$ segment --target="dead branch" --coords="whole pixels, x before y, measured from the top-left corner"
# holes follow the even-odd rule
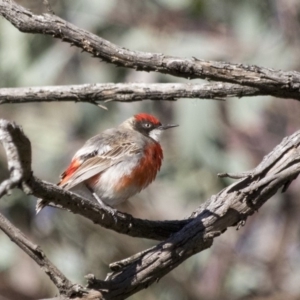
[[[81,29],[70,23],[52,14],[36,15],[11,0],[0,0],[0,14],[10,22],[18,29],[23,32],[49,35],[67,42],[100,59],[118,66],[135,69],[139,71],[154,71],[190,79],[199,78],[238,84],[254,87],[260,90],[260,93],[272,95],[276,97],[289,98],[300,100],[300,95],[299,91],[300,83],[300,73],[295,71],[286,72],[255,66],[200,60],[196,58],[184,58],[168,56],[160,53],[154,53],[135,51],[120,47],[85,30]]]
[[[62,295],[53,299],[110,299],[124,299],[157,281],[192,255],[210,247],[215,238],[227,230],[231,226],[241,227],[249,216],[256,211],[281,188],[284,192],[300,172],[300,131],[286,138],[253,170],[239,174],[223,173],[219,176],[234,178],[238,180],[209,199],[192,213],[190,218],[184,220],[164,221],[155,221],[141,220],[120,212],[113,218],[105,209],[55,185],[42,181],[31,174],[31,143],[18,126],[5,120],[0,120],[0,140],[6,152],[10,177],[0,184],[0,198],[15,187],[43,199],[44,203],[79,214],[102,226],[130,236],[155,239],[162,241],[157,245],[120,261],[110,264],[112,272],[103,280],[96,279],[92,274],[87,276],[88,284],[87,289],[72,283],[47,259],[41,248],[31,242],[0,213],[0,228],[44,270]],[[260,67],[167,56],[160,53],[147,53],[125,49],[75,26],[52,14],[36,15],[10,0],[0,0],[0,14],[22,32],[50,35],[77,47],[109,63],[142,71],[155,71],[189,79],[200,78],[228,82],[202,85],[176,84],[162,85],[128,84],[92,85],[36,88],[0,89],[0,103],[21,103],[43,101],[77,101],[94,103],[100,101],[138,101],[146,99],[157,100],[175,100],[182,97],[195,98],[224,98],[230,96],[238,96],[269,95],[300,100],[300,72],[284,72]]]
[[[62,296],[70,296],[73,294],[73,290],[77,293],[84,291],[81,286],[72,284],[56,267],[45,255],[39,246],[34,244],[17,228],[11,223],[0,213],[0,227],[3,232],[27,254],[40,266],[57,288],[59,292]]]
[[[300,171],[300,130],[294,134],[286,138],[269,154],[263,160],[254,170],[232,176],[241,179],[229,186],[210,198],[195,211],[188,220],[176,221],[167,222],[165,221],[159,222],[163,231],[156,234],[156,238],[162,239],[164,235],[165,240],[157,245],[121,261],[111,264],[112,273],[108,274],[105,280],[99,280],[89,274],[87,291],[96,290],[106,299],[123,299],[150,285],[161,278],[192,255],[206,249],[212,245],[214,238],[221,234],[230,226],[240,226],[244,224],[245,220],[256,211],[273,195],[281,188],[285,190],[298,175]],[[110,216],[95,205],[76,195],[61,189],[49,183],[43,182],[33,176],[27,175],[30,177],[22,176],[20,181],[30,187],[33,194],[39,197],[43,197],[52,202],[73,212],[78,213],[95,221],[97,214],[99,223],[119,232],[136,236],[153,237],[153,228],[158,229],[158,223],[135,219],[128,215],[118,213],[116,223],[112,220],[107,221]],[[2,120],[1,133],[3,146],[10,139],[5,136],[14,136],[16,149],[20,148],[28,150],[30,143],[18,126]],[[7,155],[9,160],[31,161],[24,158],[31,153],[24,150],[24,156],[19,150],[20,156]],[[130,217],[131,226],[122,231],[118,223],[127,222]],[[18,164],[25,168],[23,174],[28,174],[29,164]],[[77,295],[72,288],[73,295],[82,298],[82,294]],[[4,229],[3,223],[0,217],[0,227]],[[142,226],[139,233],[135,226]],[[32,256],[35,261],[40,264],[36,257]],[[232,174],[222,174],[222,176],[231,176]],[[99,222],[103,218],[107,223]],[[34,245],[31,250],[37,250]]]
[[[163,240],[176,232],[189,222],[189,220],[161,221],[142,220],[137,218],[134,218],[130,215],[119,211],[113,216],[104,208],[77,195],[50,183],[41,180],[33,176],[32,176],[28,182],[32,190],[32,194],[38,198],[42,198],[45,205],[49,204],[51,206],[65,209],[71,211],[72,213],[79,214],[87,218],[96,224],[114,231],[134,237],[140,237],[158,240]]]
[[[0,141],[4,148],[7,156],[8,163],[8,167],[10,174],[10,178],[2,182],[0,186],[0,197],[8,193],[13,188],[17,186],[21,188],[27,193],[31,193],[31,190],[27,182],[31,176],[31,147],[30,142],[23,132],[21,128],[15,124],[4,120],[0,120]],[[61,295],[70,295],[74,288],[78,292],[83,289],[80,286],[74,285],[51,263],[40,248],[39,246],[32,243],[28,239],[21,231],[12,224],[0,213],[0,227],[3,232],[26,253],[41,267],[58,289]]]
[[[130,102],[146,100],[166,100],[173,101],[182,98],[215,99],[224,99],[230,97],[238,97],[264,95],[259,89],[235,84],[220,83],[199,84],[183,84],[179,83],[163,84],[130,83],[118,84],[90,84],[63,86],[52,86],[21,88],[0,88],[0,104],[14,103],[43,102],[69,101],[95,103],[101,101],[108,102],[112,101],[125,102]]]
[[[1,197],[15,187],[22,184],[24,189],[28,189],[28,186],[26,184],[26,179],[30,178],[31,172],[31,147],[30,142],[26,136],[25,136],[20,128],[13,123],[10,123],[4,120],[0,120],[0,141],[2,144],[6,153],[8,162],[8,169],[10,173],[10,178],[1,183],[0,188],[0,197]]]
[[[110,267],[114,270],[106,279],[105,283],[109,283],[110,288],[105,297],[108,299],[122,299],[124,295],[128,296],[152,284],[192,255],[201,251],[211,246],[214,238],[224,232],[229,226],[238,225],[243,225],[248,216],[252,214],[256,211],[280,188],[286,189],[286,186],[297,177],[300,171],[300,130],[291,136],[287,137],[268,155],[264,159],[258,167],[246,174],[242,174],[244,178],[231,185],[212,197],[197,209],[193,214],[194,219],[171,237],[154,247],[120,262],[115,263]],[[95,279],[91,278],[89,282],[89,287],[95,288],[103,286],[103,282]]]

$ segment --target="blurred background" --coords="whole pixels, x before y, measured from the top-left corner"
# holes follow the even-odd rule
[[[108,112],[91,104],[69,103],[5,105],[0,106],[0,117],[13,121],[22,126],[32,143],[33,155],[33,169],[36,176],[55,183],[77,149],[90,137],[107,128],[114,126],[138,112],[152,113],[165,122],[179,123],[180,127],[165,133],[162,141],[165,157],[162,169],[156,181],[144,191],[131,199],[128,205],[118,208],[136,217],[157,220],[180,219],[186,217],[206,199],[231,183],[233,180],[217,178],[217,172],[236,172],[251,169],[286,136],[300,128],[300,105],[297,101],[267,97],[230,99],[225,102],[207,100],[183,99],[173,102],[107,103]],[[154,0],[150,1],[98,0],[48,0],[57,15],[118,45],[135,50],[163,53],[167,55],[234,62],[286,70],[300,70],[300,2],[296,0],[226,0]],[[247,299],[300,299],[300,222],[299,181],[295,181],[285,194],[278,193],[247,221],[246,226],[238,231],[233,227],[216,239],[211,248],[189,259],[157,283],[129,298],[146,300]],[[79,216],[52,208],[46,208],[36,217],[34,210],[36,199],[24,195],[21,191],[16,191],[0,200],[0,210],[34,242],[40,245],[48,256],[70,280],[84,284],[84,274],[93,273],[102,280],[109,270],[107,264],[128,257],[157,243],[152,241],[128,237],[102,228]],[[115,82],[189,82],[186,80],[156,73],[143,73],[116,67],[95,59],[68,44],[47,36],[19,33],[5,18],[0,18],[0,87],[12,87]],[[54,296],[57,290],[42,270],[0,231],[0,300],[38,299]],[[46,13],[42,1],[22,0],[18,2],[36,13]],[[8,176],[5,154],[0,148],[0,180]]]

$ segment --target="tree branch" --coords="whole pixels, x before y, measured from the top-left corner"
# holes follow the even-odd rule
[[[189,222],[189,220],[159,221],[141,220],[143,219],[134,218],[130,215],[119,211],[113,216],[104,208],[75,194],[70,192],[50,183],[41,180],[33,176],[32,176],[28,182],[32,190],[33,195],[44,200],[43,204],[65,209],[85,217],[93,222],[111,230],[134,237],[139,237],[159,240],[163,240],[176,232]]]
[[[242,178],[210,198],[195,211],[189,220],[165,222],[152,222],[135,219],[128,215],[120,213],[117,214],[117,223],[95,204],[51,184],[43,182],[32,176],[22,178],[36,196],[43,196],[49,201],[89,218],[93,221],[117,231],[134,236],[152,237],[160,239],[167,236],[167,239],[155,246],[121,261],[111,264],[112,273],[108,275],[104,281],[96,279],[92,274],[88,276],[88,289],[98,290],[105,299],[123,299],[148,286],[162,277],[192,255],[210,247],[214,238],[224,232],[229,226],[242,226],[247,218],[260,208],[265,202],[281,188],[285,191],[289,185],[298,175],[300,171],[300,131],[286,138],[269,154],[263,160],[254,170],[238,174],[220,174],[228,177]],[[15,137],[15,148],[29,149],[30,143],[19,128],[6,121],[1,121],[2,127],[2,141],[5,146],[6,140],[10,144],[10,139],[5,137],[5,128],[8,135]],[[8,159],[28,161],[23,157],[23,153],[19,151],[20,157],[8,155]],[[29,164],[21,164],[23,169],[23,174],[28,174]],[[0,228],[6,228],[3,223],[0,216]],[[30,248],[30,256],[36,246]],[[139,232],[136,226],[141,227]],[[154,227],[157,233],[152,232]],[[26,250],[28,247],[25,241]]]
[[[11,123],[5,120],[0,120],[0,141],[4,148],[7,156],[8,166],[10,173],[10,177],[2,182],[0,186],[0,198],[9,192],[14,187],[18,186],[23,189],[26,193],[31,193],[31,189],[27,183],[32,175],[31,168],[31,147],[29,139],[24,134],[21,128],[14,123]],[[37,263],[41,267],[58,289],[61,295],[69,296],[74,292],[82,295],[83,288],[78,285],[72,284],[48,259],[38,245],[33,244],[23,233],[12,224],[0,213],[0,229],[15,243]]]
[[[224,232],[228,227],[236,225],[243,225],[246,219],[261,207],[281,186],[284,190],[298,175],[300,171],[300,130],[294,134],[286,138],[267,156],[257,168],[242,175],[243,179],[231,185],[209,199],[193,213],[194,219],[171,237],[156,246],[110,266],[113,271],[104,282],[91,277],[89,279],[89,288],[102,289],[105,299],[123,299],[152,284],[192,255],[210,247],[214,238]],[[106,293],[104,289],[109,289]]]
[[[0,227],[3,232],[27,254],[39,265],[48,276],[58,289],[61,295],[70,295],[70,291],[73,290],[77,292],[84,289],[78,285],[76,286],[69,281],[52,263],[45,255],[38,245],[36,245],[29,241],[27,237],[17,228],[11,223],[0,213]]]
[[[260,93],[272,95],[276,97],[289,98],[300,100],[300,95],[299,91],[300,83],[300,74],[294,71],[286,72],[255,66],[209,61],[168,56],[160,53],[154,53],[135,51],[129,50],[118,46],[85,30],[81,29],[70,23],[52,14],[36,15],[11,0],[0,0],[0,14],[22,32],[43,34],[52,36],[77,47],[105,61],[116,65],[135,69],[141,71],[155,71],[189,79],[200,78],[239,84],[254,87],[260,90]]]
[[[107,102],[111,101],[130,102],[145,100],[176,100],[180,98],[223,99],[229,97],[238,97],[264,95],[268,93],[262,93],[259,89],[250,87],[245,87],[236,84],[220,83],[198,84],[182,84],[178,83],[164,84],[154,84],[134,83],[114,84],[90,84],[63,86],[53,86],[22,88],[4,88],[0,89],[0,104],[13,103],[17,103],[40,102],[45,101],[49,102],[62,101],[70,101],[94,103],[101,101]]]
[[[15,124],[4,120],[0,120],[0,141],[2,144],[6,153],[8,162],[8,169],[10,173],[10,178],[4,181],[0,185],[0,197],[9,192],[13,188],[21,184],[24,190],[28,190],[28,186],[26,185],[26,181],[31,175],[31,147],[30,142],[26,136],[23,133],[20,127]]]
[[[210,247],[213,243],[214,238],[223,233],[230,226],[242,227],[248,217],[256,211],[281,188],[284,192],[300,172],[300,131],[286,138],[253,170],[239,174],[224,173],[219,175],[240,179],[211,197],[194,212],[189,219],[178,221],[151,221],[136,219],[129,215],[118,212],[114,218],[103,208],[59,187],[41,180],[32,175],[31,166],[31,151],[30,142],[19,127],[5,120],[0,120],[0,141],[3,145],[7,155],[10,178],[0,183],[0,198],[12,188],[19,187],[26,193],[31,193],[56,207],[61,207],[83,216],[104,227],[132,236],[162,240],[158,245],[110,265],[112,273],[108,274],[105,280],[98,280],[92,275],[88,275],[88,289],[72,284],[46,257],[40,248],[31,242],[0,213],[0,228],[22,249],[40,265],[57,287],[64,299],[75,296],[81,299],[123,299],[150,285],[161,278],[192,255]],[[300,100],[300,72],[283,72],[259,67],[166,56],[159,53],[146,53],[122,48],[75,26],[54,15],[36,15],[10,0],[0,0],[0,14],[21,31],[51,35],[78,47],[96,57],[116,65],[143,71],[154,71],[186,78],[200,78],[226,82],[230,84],[184,85],[145,85],[141,84],[113,85],[90,85],[67,87],[54,87],[23,89],[0,89],[0,103],[20,103],[42,101],[81,101],[93,103],[99,101],[139,101],[144,99],[175,100],[182,97],[210,98],[223,98],[228,96],[261,95],[269,95]],[[13,96],[7,94],[13,91]]]

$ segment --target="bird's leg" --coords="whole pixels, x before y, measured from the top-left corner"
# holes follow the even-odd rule
[[[100,205],[102,207],[103,207],[109,211],[113,216],[115,215],[117,210],[106,204],[101,200],[95,192],[92,192],[93,197],[95,198]]]
[[[104,203],[100,198],[94,191],[92,188],[87,185],[86,186],[87,188],[91,193],[95,199],[99,204],[102,208],[106,209],[113,217],[116,222],[115,216],[117,211],[117,210]]]

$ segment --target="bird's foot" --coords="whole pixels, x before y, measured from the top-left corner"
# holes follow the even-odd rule
[[[108,212],[113,218],[115,222],[117,222],[116,213],[117,215],[117,210],[106,204],[100,199],[96,193],[93,193],[93,196],[97,201],[101,207],[102,208]]]

